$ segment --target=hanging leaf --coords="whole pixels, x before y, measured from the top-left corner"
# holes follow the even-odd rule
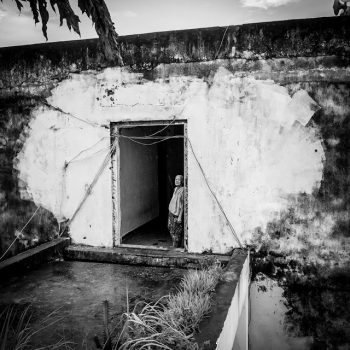
[[[56,13],[55,5],[55,1],[51,0],[50,1],[50,2],[52,10]]]
[[[123,64],[118,42],[118,35],[115,30],[114,24],[104,0],[78,0],[78,5],[84,15],[84,12],[92,21],[99,38],[101,47],[107,60],[117,62],[121,65]],[[55,13],[57,6],[60,18],[60,25],[63,26],[63,20],[66,20],[67,25],[70,30],[73,29],[76,33],[80,35],[79,23],[80,19],[74,12],[70,5],[70,0],[50,0],[51,7]],[[47,41],[48,40],[47,31],[47,24],[49,20],[49,14],[47,8],[47,0],[15,0],[19,12],[23,7],[23,2],[29,2],[35,23],[39,23],[39,15],[42,23],[42,31]]]
[[[54,10],[55,10],[54,6],[56,5],[59,11],[60,19],[60,24],[62,27],[63,23],[64,18],[69,29],[70,31],[73,27],[73,29],[76,33],[80,35],[79,24],[80,20],[78,16],[76,15],[72,9],[68,0],[50,0],[51,5]]]
[[[33,18],[35,22],[35,24],[39,22],[39,14],[37,4],[37,0],[29,0],[30,5],[33,16]]]
[[[118,63],[122,65],[123,61],[120,53],[118,41],[117,42],[118,35],[115,30],[114,24],[112,20],[109,12],[104,0],[78,0],[78,5],[84,15],[85,12],[90,19],[91,19],[95,26],[95,29],[100,39],[101,45],[107,59],[113,61],[118,61]]]
[[[46,40],[48,40],[47,31],[47,25],[49,18],[49,14],[47,10],[47,4],[46,0],[39,0],[39,10],[42,23],[42,30],[44,37],[45,35]]]

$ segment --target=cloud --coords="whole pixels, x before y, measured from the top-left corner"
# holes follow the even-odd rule
[[[288,4],[288,3],[297,2],[301,0],[241,0],[242,5],[245,7],[255,7],[260,8],[267,9],[271,7],[276,7]]]
[[[130,18],[134,18],[138,16],[138,14],[134,12],[129,10],[124,10],[126,11],[122,11],[121,14],[125,17]]]

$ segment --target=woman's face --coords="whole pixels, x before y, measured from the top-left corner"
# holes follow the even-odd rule
[[[182,177],[181,175],[177,175],[175,178],[175,186],[181,186],[182,184]]]

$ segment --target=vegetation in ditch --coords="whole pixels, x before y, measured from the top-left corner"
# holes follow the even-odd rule
[[[56,350],[63,349],[67,350],[74,349],[73,343],[62,338],[55,343],[45,346],[37,347],[33,342],[34,338],[40,336],[41,332],[49,328],[54,328],[59,323],[62,318],[58,316],[57,310],[51,313],[41,320],[38,326],[34,328],[31,324],[32,314],[30,306],[26,306],[24,309],[17,306],[6,306],[0,313],[0,350]]]
[[[215,263],[201,270],[191,271],[184,277],[176,294],[166,296],[154,303],[140,303],[136,304],[132,311],[127,311],[122,317],[122,321],[120,326],[121,330],[116,339],[113,349],[129,350],[136,349],[163,349],[167,350],[182,349],[196,350],[198,347],[194,340],[194,335],[198,328],[200,321],[209,313],[211,306],[211,299],[223,269]]]

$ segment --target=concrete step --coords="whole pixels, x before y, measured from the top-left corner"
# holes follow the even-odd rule
[[[150,248],[138,248],[134,246],[122,246],[114,248],[93,247],[78,245],[69,245],[64,252],[64,258],[67,260],[72,260],[89,261],[111,263],[151,266],[186,268],[200,268],[212,260],[219,261],[223,264],[226,265],[230,259],[230,255],[208,254],[198,254],[185,252],[180,249],[172,249],[158,248],[154,249]]]

